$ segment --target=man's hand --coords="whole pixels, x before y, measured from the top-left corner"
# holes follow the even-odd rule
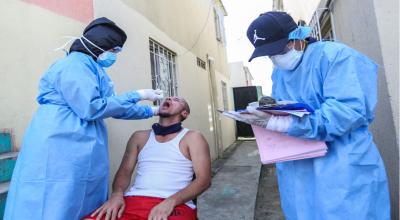
[[[257,110],[257,108],[252,106],[247,106],[246,110],[253,115],[254,115],[258,117],[258,120],[267,120],[267,121],[271,118],[271,114],[269,114],[269,113]]]
[[[270,114],[266,113],[253,109],[249,106],[247,109],[248,113],[239,113],[234,111],[224,112],[223,115],[248,124],[255,125],[262,127],[266,127],[271,116]]]
[[[92,217],[96,216],[96,220],[100,220],[105,214],[105,220],[116,220],[116,219],[121,217],[124,211],[125,207],[125,202],[122,193],[112,193],[111,198],[93,213],[92,213],[91,217]]]
[[[148,220],[168,220],[168,217],[172,212],[175,207],[175,203],[172,199],[168,198],[166,199],[152,209],[149,215]]]

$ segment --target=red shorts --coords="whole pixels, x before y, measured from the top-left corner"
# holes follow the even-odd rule
[[[125,204],[125,209],[123,215],[117,220],[147,220],[151,210],[154,207],[163,201],[165,199],[153,197],[139,196],[124,196]],[[176,206],[171,214],[168,218],[168,220],[196,220],[197,216],[197,210],[191,208],[184,204],[182,205]],[[88,216],[82,219],[91,219],[95,220],[97,218]]]

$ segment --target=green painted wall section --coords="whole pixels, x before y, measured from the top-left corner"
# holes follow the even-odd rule
[[[4,194],[0,194],[0,219],[2,220],[4,215],[5,205],[6,203],[7,193],[2,193]]]
[[[12,180],[11,179],[11,178],[16,161],[15,159],[3,159],[5,160],[0,160],[0,182],[4,182]]]
[[[12,141],[11,134],[9,133],[1,132],[0,135],[0,153],[10,152],[12,149]]]

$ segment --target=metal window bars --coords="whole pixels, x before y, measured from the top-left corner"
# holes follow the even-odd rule
[[[176,53],[170,50],[158,43],[151,39],[150,39],[149,43],[151,65],[152,85],[153,89],[160,89],[166,92],[165,96],[177,96],[177,89],[176,66]]]
[[[314,12],[309,25],[312,29],[311,36],[315,38],[320,41],[325,40],[327,40],[324,38],[328,37],[330,41],[331,40],[336,40],[335,28],[334,26],[332,9],[331,11],[330,8],[318,8]],[[323,27],[327,27],[327,29],[325,28]],[[322,20],[322,25],[321,23]]]
[[[272,8],[273,6],[272,10],[275,11],[284,11],[283,1],[281,0],[273,0],[273,4]]]

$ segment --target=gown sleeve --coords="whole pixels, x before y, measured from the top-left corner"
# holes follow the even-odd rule
[[[323,76],[323,97],[324,101],[319,108],[314,113],[302,118],[293,117],[293,121],[288,130],[289,135],[302,138],[320,140],[329,142],[334,140],[338,137],[357,129],[362,126],[367,126],[371,119],[375,105],[374,101],[372,97],[376,97],[376,76],[377,66],[372,61],[360,54],[348,48],[342,50],[337,53],[332,62],[327,62],[325,67],[321,64],[321,72]]]
[[[135,104],[141,99],[137,92],[130,92],[120,95],[104,97],[101,94],[97,77],[94,71],[88,64],[82,63],[77,63],[77,64],[65,66],[57,78],[55,84],[56,88],[72,111],[80,118],[84,120],[89,121],[108,118],[109,117],[124,119],[142,119],[152,117],[153,113],[150,106],[143,106]]]

